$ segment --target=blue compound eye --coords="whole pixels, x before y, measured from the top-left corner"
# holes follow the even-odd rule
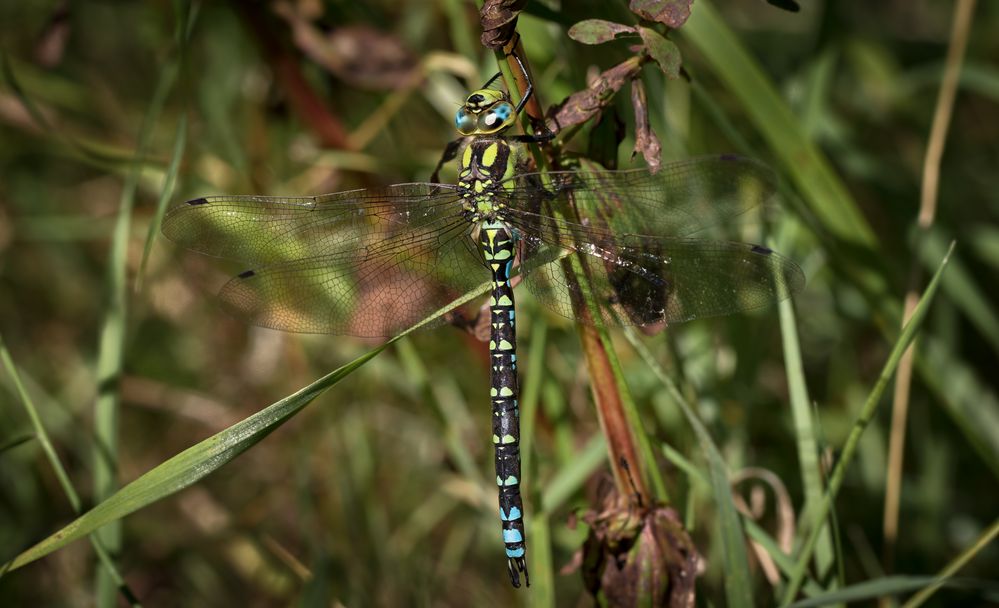
[[[500,103],[495,105],[479,117],[478,124],[478,129],[483,132],[494,132],[510,126],[514,110],[512,105],[508,103]]]
[[[474,132],[476,127],[476,121],[474,116],[466,112],[464,108],[462,108],[457,111],[455,118],[455,124],[458,131],[464,135],[470,134]]]
[[[494,107],[493,110],[504,122],[510,117],[513,112],[513,105],[506,103],[502,103]]]

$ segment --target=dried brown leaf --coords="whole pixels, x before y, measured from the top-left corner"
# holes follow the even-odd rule
[[[633,79],[639,74],[642,62],[640,58],[632,57],[600,74],[588,88],[572,94],[561,103],[549,110],[547,122],[550,130],[557,131],[586,122],[612,102],[614,96],[625,84]]]
[[[661,165],[661,143],[649,124],[647,99],[644,85],[640,79],[632,80],[631,97],[634,112],[636,133],[635,147],[632,154],[632,159],[636,154],[641,153],[652,173],[657,173]]]
[[[629,4],[631,11],[644,19],[664,24],[672,29],[678,28],[690,17],[690,6],[694,0],[631,0]]]
[[[695,581],[698,571],[698,555],[692,541],[674,510],[664,506],[647,509],[626,507],[605,509],[599,514],[591,513],[583,518],[592,526],[581,556],[574,558],[574,563],[581,564],[584,581],[589,591],[607,605],[620,606],[668,606],[672,608],[692,608],[695,600]]]

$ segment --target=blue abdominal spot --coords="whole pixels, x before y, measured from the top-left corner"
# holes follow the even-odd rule
[[[520,510],[516,507],[511,507],[509,514],[505,514],[501,508],[500,511],[500,519],[503,521],[513,521],[521,518],[521,514]]]

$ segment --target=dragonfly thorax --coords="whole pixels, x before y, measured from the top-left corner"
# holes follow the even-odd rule
[[[459,156],[459,167],[458,186],[462,191],[466,216],[472,222],[502,220],[502,214],[507,204],[507,190],[511,185],[510,180],[522,164],[524,155],[522,145],[502,137],[491,137],[481,136],[469,139],[464,145]]]

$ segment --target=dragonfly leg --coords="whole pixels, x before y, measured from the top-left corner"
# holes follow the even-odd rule
[[[430,178],[430,182],[435,184],[440,183],[439,174],[444,165],[452,160],[456,157],[464,138],[458,138],[448,143]]]
[[[485,89],[487,88],[502,75],[502,72],[497,72],[496,74],[489,79],[486,83],[482,85],[479,89]]]
[[[516,51],[511,51],[510,55],[512,55],[518,64],[525,79],[527,86],[522,97],[516,107],[515,112],[518,116],[533,93],[533,83],[527,70],[526,67]]]
[[[522,73],[527,84],[526,89],[522,97],[516,106],[515,113],[519,115],[534,92],[534,88],[533,81],[522,60],[515,49],[508,54],[514,57]],[[556,135],[548,129],[547,125],[544,125],[545,131],[541,133],[533,135],[522,136],[517,140],[526,143],[533,143],[538,144],[545,143],[553,139]],[[538,130],[536,124],[534,130]],[[543,123],[544,121],[537,121]]]
[[[513,140],[520,143],[531,144],[539,144],[548,142],[555,138],[556,134],[554,131],[545,131],[538,134],[528,134],[509,136],[506,138],[509,140]]]

